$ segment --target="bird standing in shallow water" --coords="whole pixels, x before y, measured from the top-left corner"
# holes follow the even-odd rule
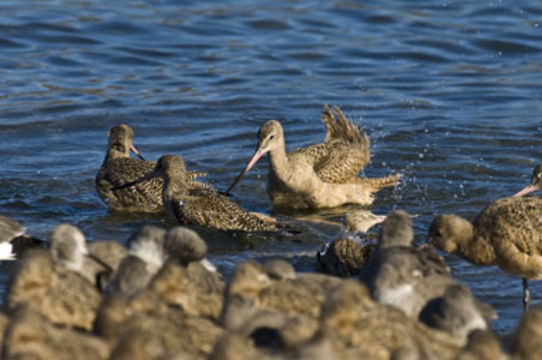
[[[273,218],[260,214],[245,211],[238,205],[209,186],[199,184],[194,181],[190,182],[182,156],[166,155],[159,158],[155,170],[133,182],[124,184],[122,188],[135,185],[140,182],[155,177],[160,177],[164,179],[164,184],[162,194],[164,206],[170,217],[177,220],[179,224],[196,225],[211,227],[221,230],[266,231],[278,231],[277,223]]]
[[[531,179],[529,184],[522,189],[522,190],[512,196],[522,196],[534,191],[538,190],[542,190],[542,164],[540,164],[534,168]]]
[[[535,197],[509,197],[497,200],[485,208],[472,223],[467,220],[455,215],[440,215],[434,219],[430,226],[428,238],[429,243],[446,252],[458,255],[466,260],[476,264],[489,265],[498,265],[503,271],[523,277],[524,295],[524,309],[527,309],[530,298],[527,279],[542,279],[542,199]]]
[[[396,184],[400,176],[394,175],[381,178],[364,178],[356,176],[370,161],[369,140],[366,134],[361,135],[359,129],[344,116],[338,107],[334,107],[334,114],[326,104],[321,118],[326,130],[325,142],[298,149],[286,154],[283,130],[281,124],[276,120],[269,120],[261,126],[258,136],[259,140],[257,149],[244,169],[225,192],[229,192],[265,153],[269,152],[270,163],[267,192],[274,207],[290,209],[314,209],[339,206],[348,203],[367,205],[374,201],[372,193]]]
[[[133,145],[133,129],[127,125],[122,124],[114,127],[109,131],[108,140],[108,147],[104,161],[96,177],[95,184],[96,190],[103,201],[114,210],[131,211],[154,212],[163,211],[162,198],[163,180],[158,177],[143,181],[132,187],[114,189],[121,185],[131,182],[154,170],[156,162],[145,160]],[[206,174],[201,172],[189,172],[188,177],[191,179]],[[134,153],[140,159],[130,158],[130,152]]]

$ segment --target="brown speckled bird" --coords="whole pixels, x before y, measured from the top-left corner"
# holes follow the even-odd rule
[[[163,180],[159,178],[154,178],[143,181],[132,187],[112,190],[114,188],[137,179],[153,170],[157,162],[147,161],[143,158],[132,144],[133,136],[132,128],[124,124],[113,127],[109,132],[108,141],[108,147],[104,161],[96,177],[95,184],[96,190],[103,201],[114,210],[129,211],[156,212],[163,210],[162,199]],[[204,172],[189,172],[187,176],[191,179],[200,176],[205,176]],[[130,158],[130,151],[137,155],[140,159]]]
[[[534,191],[538,190],[542,190],[542,164],[540,164],[534,168],[530,182],[530,183],[517,193],[513,195],[515,196],[522,196]]]
[[[369,140],[366,134],[362,136],[358,128],[346,118],[338,107],[334,107],[334,114],[326,104],[321,118],[326,130],[325,141],[304,148],[300,148],[286,154],[283,130],[281,124],[276,120],[269,120],[261,126],[258,136],[259,140],[257,149],[244,169],[225,192],[230,191],[242,177],[265,153],[269,152],[270,163],[267,192],[274,207],[290,209],[312,209],[334,207],[349,203],[367,205],[374,201],[372,193],[396,184],[400,176],[394,175],[381,178],[364,178],[356,176],[370,161]]]
[[[318,270],[338,276],[343,277],[347,277],[361,274],[361,270],[368,259],[376,244],[363,241],[366,239],[358,238],[351,236],[343,236],[330,243],[324,245],[320,251],[316,255]],[[373,226],[384,221],[386,216],[380,215],[376,215],[369,211],[364,209],[361,209],[345,213],[345,228],[347,232],[359,232],[362,236]]]
[[[458,255],[466,260],[476,264],[489,265],[497,265],[505,271],[523,277],[524,293],[524,307],[527,308],[530,298],[528,288],[527,279],[542,279],[542,199],[535,197],[508,197],[499,199],[492,203],[483,210],[472,223],[456,215],[440,215],[434,219],[430,226],[428,239],[429,243],[446,252]]]
[[[170,216],[180,224],[205,226],[223,230],[260,231],[277,231],[277,223],[273,218],[259,214],[246,211],[227,197],[219,193],[213,188],[204,184],[196,185],[195,181],[189,180],[183,159],[178,155],[164,155],[158,161],[155,170],[135,181],[122,185],[122,187],[128,187],[151,178],[160,177],[164,179],[164,183],[162,195],[164,207]]]

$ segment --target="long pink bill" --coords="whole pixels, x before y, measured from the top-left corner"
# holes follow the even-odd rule
[[[133,181],[120,185],[119,185],[112,187],[110,191],[114,191],[137,185],[138,184],[156,177],[157,177],[161,176],[155,171],[152,172],[141,177]]]
[[[534,185],[533,184],[529,184],[517,193],[513,195],[513,197],[517,197],[522,196],[531,192],[535,191],[536,189]]]
[[[132,144],[130,147],[130,151],[134,154],[139,158],[142,160],[146,160]]]
[[[258,148],[254,153],[248,162],[246,166],[240,173],[228,188],[225,192],[225,194],[228,194],[241,179],[254,165],[265,153],[261,148]]]

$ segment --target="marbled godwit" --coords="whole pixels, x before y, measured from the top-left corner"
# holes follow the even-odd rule
[[[96,190],[101,198],[107,205],[116,210],[147,211],[158,211],[162,210],[162,202],[161,193],[163,181],[159,178],[153,179],[140,183],[135,187],[110,191],[114,187],[132,181],[151,171],[155,165],[153,162],[144,160],[136,149],[132,144],[133,134],[132,128],[127,125],[121,124],[110,129],[108,136],[108,147],[105,158],[95,180]],[[140,159],[130,158],[130,151],[140,157]]]
[[[362,137],[358,128],[346,119],[338,107],[334,107],[336,118],[326,104],[321,118],[326,130],[325,142],[298,149],[286,154],[282,125],[276,120],[269,120],[262,125],[258,133],[259,143],[258,148],[244,169],[230,186],[226,192],[230,191],[242,177],[265,153],[269,152],[270,163],[267,192],[274,207],[292,209],[313,209],[338,206],[348,203],[367,205],[373,202],[372,193],[386,187],[395,185],[400,176],[394,175],[381,178],[362,178],[357,176],[358,172],[368,164],[370,158],[369,147],[369,139],[365,133]]]
[[[188,182],[186,168],[182,156],[165,155],[159,159],[154,171],[130,183],[122,184],[122,188],[131,186],[152,177],[162,177],[164,181],[162,196],[165,209],[172,218],[177,220],[181,224],[206,226],[222,230],[263,231],[277,231],[277,223],[273,218],[259,214],[245,211],[238,205],[211,187],[197,186],[191,186]]]
[[[133,145],[133,129],[127,125],[123,124],[114,127],[109,131],[108,140],[108,147],[104,161],[98,172],[95,182],[96,189],[101,199],[114,210],[154,212],[163,210],[162,199],[163,180],[159,178],[148,179],[131,188],[113,189],[121,185],[133,181],[152,171],[157,163],[153,161],[146,161]],[[190,179],[206,174],[202,172],[187,172]],[[130,151],[137,155],[140,159],[130,158]]]
[[[411,217],[403,211],[394,211],[388,215],[382,226],[379,241],[366,264],[363,268],[360,277],[367,285],[373,297],[380,302],[397,307],[413,318],[417,318],[421,310],[429,300],[443,295],[447,287],[455,283],[448,275],[449,270],[442,258],[435,253],[425,250],[418,249],[411,246],[413,235]]]
[[[429,229],[428,241],[439,249],[449,253],[458,255],[466,260],[476,264],[487,265],[498,265],[503,271],[523,277],[524,295],[524,309],[528,307],[530,295],[528,289],[527,279],[542,279],[542,198],[532,197],[509,197],[499,199],[482,210],[473,223],[455,215],[440,215],[434,219]]]
[[[538,190],[542,190],[542,164],[540,164],[534,168],[530,182],[530,183],[517,193],[513,196],[522,196],[531,192]]]
[[[44,243],[38,239],[25,234],[26,228],[19,222],[2,215],[0,215],[0,260],[13,260],[17,258],[28,248],[43,247]]]

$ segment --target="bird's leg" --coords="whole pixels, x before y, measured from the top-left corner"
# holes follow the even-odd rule
[[[524,311],[525,313],[528,309],[530,300],[530,294],[528,286],[528,282],[527,278],[523,278],[524,297],[523,296]]]

